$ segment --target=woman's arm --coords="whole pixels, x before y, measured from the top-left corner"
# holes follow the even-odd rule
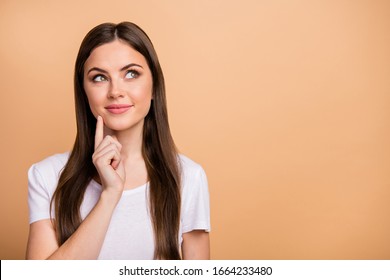
[[[42,220],[31,224],[27,248],[26,259],[96,259],[99,254],[114,210],[121,197],[124,188],[125,174],[123,163],[120,155],[121,145],[115,137],[108,136],[104,137],[104,126],[102,118],[99,116],[97,121],[95,139],[95,150],[93,156],[93,162],[99,174],[103,188],[103,191],[97,203],[93,209],[76,230],[63,245],[58,246],[56,239],[55,230],[50,219]]]
[[[195,230],[190,232],[183,234],[182,249],[182,256],[184,260],[210,260],[210,250],[209,233],[203,230]]]
[[[48,219],[35,222],[30,225],[30,229],[27,247],[26,259],[97,259],[107,231],[111,218],[113,212],[115,208],[117,198],[113,197],[103,192],[98,202],[94,208],[81,224],[79,227],[63,245],[59,247],[56,240],[55,231],[52,222]]]

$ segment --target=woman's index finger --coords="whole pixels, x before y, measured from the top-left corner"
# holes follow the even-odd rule
[[[95,135],[95,151],[99,145],[102,141],[104,136],[104,127],[103,120],[101,116],[98,116],[97,119]]]

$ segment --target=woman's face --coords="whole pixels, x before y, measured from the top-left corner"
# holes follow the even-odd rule
[[[153,82],[152,75],[144,56],[132,48],[127,44],[119,40],[118,40],[99,46],[92,51],[84,66],[84,87],[89,103],[91,110],[96,118],[99,114],[103,119],[106,127],[114,131],[121,131],[136,128],[142,129],[144,120],[150,108],[152,96]]]

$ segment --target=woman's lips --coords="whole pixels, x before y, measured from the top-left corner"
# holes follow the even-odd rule
[[[129,110],[133,105],[125,104],[114,104],[107,106],[104,108],[110,112],[110,113],[115,114],[121,114]]]

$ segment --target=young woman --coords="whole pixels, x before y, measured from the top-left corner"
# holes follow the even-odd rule
[[[133,23],[124,22],[116,25],[109,23],[102,24],[92,29],[83,40],[76,60],[74,81],[77,134],[73,149],[70,153],[54,155],[32,166],[29,171],[29,191],[30,229],[27,250],[27,259],[209,259],[209,196],[206,176],[201,166],[177,152],[169,130],[163,73],[151,41],[145,33]]]

